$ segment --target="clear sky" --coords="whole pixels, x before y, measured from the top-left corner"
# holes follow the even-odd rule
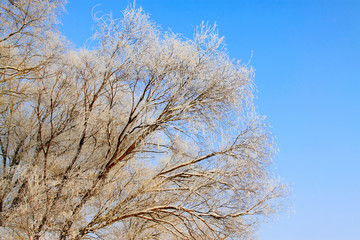
[[[360,0],[275,0],[269,1],[243,0],[137,0],[135,5],[140,6],[164,29],[170,29],[191,38],[193,34],[194,27],[204,21],[218,24],[220,34],[225,36],[228,51],[231,57],[247,62],[256,69],[255,81],[258,91],[257,105],[260,113],[267,116],[267,120],[271,123],[280,151],[275,160],[276,170],[292,189],[288,203],[293,210],[280,214],[279,219],[263,225],[259,232],[259,239],[267,240],[360,240],[360,46]],[[114,17],[121,17],[121,12],[127,5],[128,0],[68,0],[67,13],[62,16],[63,24],[59,29],[80,48],[90,36],[92,27],[91,10],[97,4],[95,11],[112,12]]]

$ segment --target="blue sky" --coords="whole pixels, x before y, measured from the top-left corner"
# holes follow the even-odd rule
[[[218,24],[220,34],[225,36],[228,51],[231,57],[247,62],[256,70],[255,82],[258,90],[257,106],[260,113],[267,116],[267,120],[271,123],[280,151],[275,160],[276,170],[292,189],[288,203],[293,210],[280,214],[278,219],[262,225],[258,237],[263,240],[351,240],[360,239],[360,60],[360,1],[306,0],[277,0],[267,1],[247,0],[137,0],[135,5],[143,7],[164,30],[170,29],[191,38],[193,34],[194,27],[204,21]],[[127,5],[128,0],[94,0],[82,1],[68,0],[67,13],[62,16],[63,24],[59,27],[65,35],[79,47],[90,37],[92,25],[91,10],[97,4],[96,10],[105,13],[111,11],[115,17],[121,17],[121,12]]]

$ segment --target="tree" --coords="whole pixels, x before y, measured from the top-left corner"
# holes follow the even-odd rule
[[[180,35],[161,31],[141,9],[130,7],[125,10],[123,19],[115,20],[106,15],[95,19],[97,28],[91,47],[87,49],[72,49],[65,39],[57,32],[54,25],[64,2],[45,0],[19,0],[11,2],[1,1],[0,61],[1,93],[1,115],[0,144],[1,151],[0,234],[11,239],[204,239],[249,239],[258,223],[281,207],[284,188],[269,170],[274,152],[274,144],[270,133],[253,107],[253,72],[245,66],[229,58],[215,28],[204,24],[198,27],[193,40],[186,39]]]

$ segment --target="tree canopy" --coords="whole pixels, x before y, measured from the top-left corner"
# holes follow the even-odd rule
[[[197,28],[193,39],[160,29],[141,8],[129,7],[123,12],[123,19],[117,20],[106,14],[94,19],[96,28],[90,48],[74,49],[56,29],[56,22],[65,2],[58,0],[25,0],[9,1],[1,0],[0,13],[0,162],[0,234],[14,239],[250,239],[257,224],[280,208],[284,193],[284,187],[270,170],[275,151],[273,139],[266,125],[255,109],[253,101],[254,95],[253,72],[249,67],[229,58],[215,27],[203,24]]]

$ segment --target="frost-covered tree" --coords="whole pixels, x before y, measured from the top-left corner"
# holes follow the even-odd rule
[[[11,239],[250,239],[258,223],[280,208],[284,189],[269,170],[274,152],[273,138],[253,107],[253,73],[248,67],[229,58],[215,28],[203,24],[198,27],[192,41],[180,35],[160,30],[141,9],[129,7],[121,20],[115,20],[107,15],[95,19],[97,28],[90,49],[72,49],[53,27],[64,2],[53,0],[23,0],[9,1],[1,0],[0,13],[0,150],[1,154],[0,201],[0,235]]]

